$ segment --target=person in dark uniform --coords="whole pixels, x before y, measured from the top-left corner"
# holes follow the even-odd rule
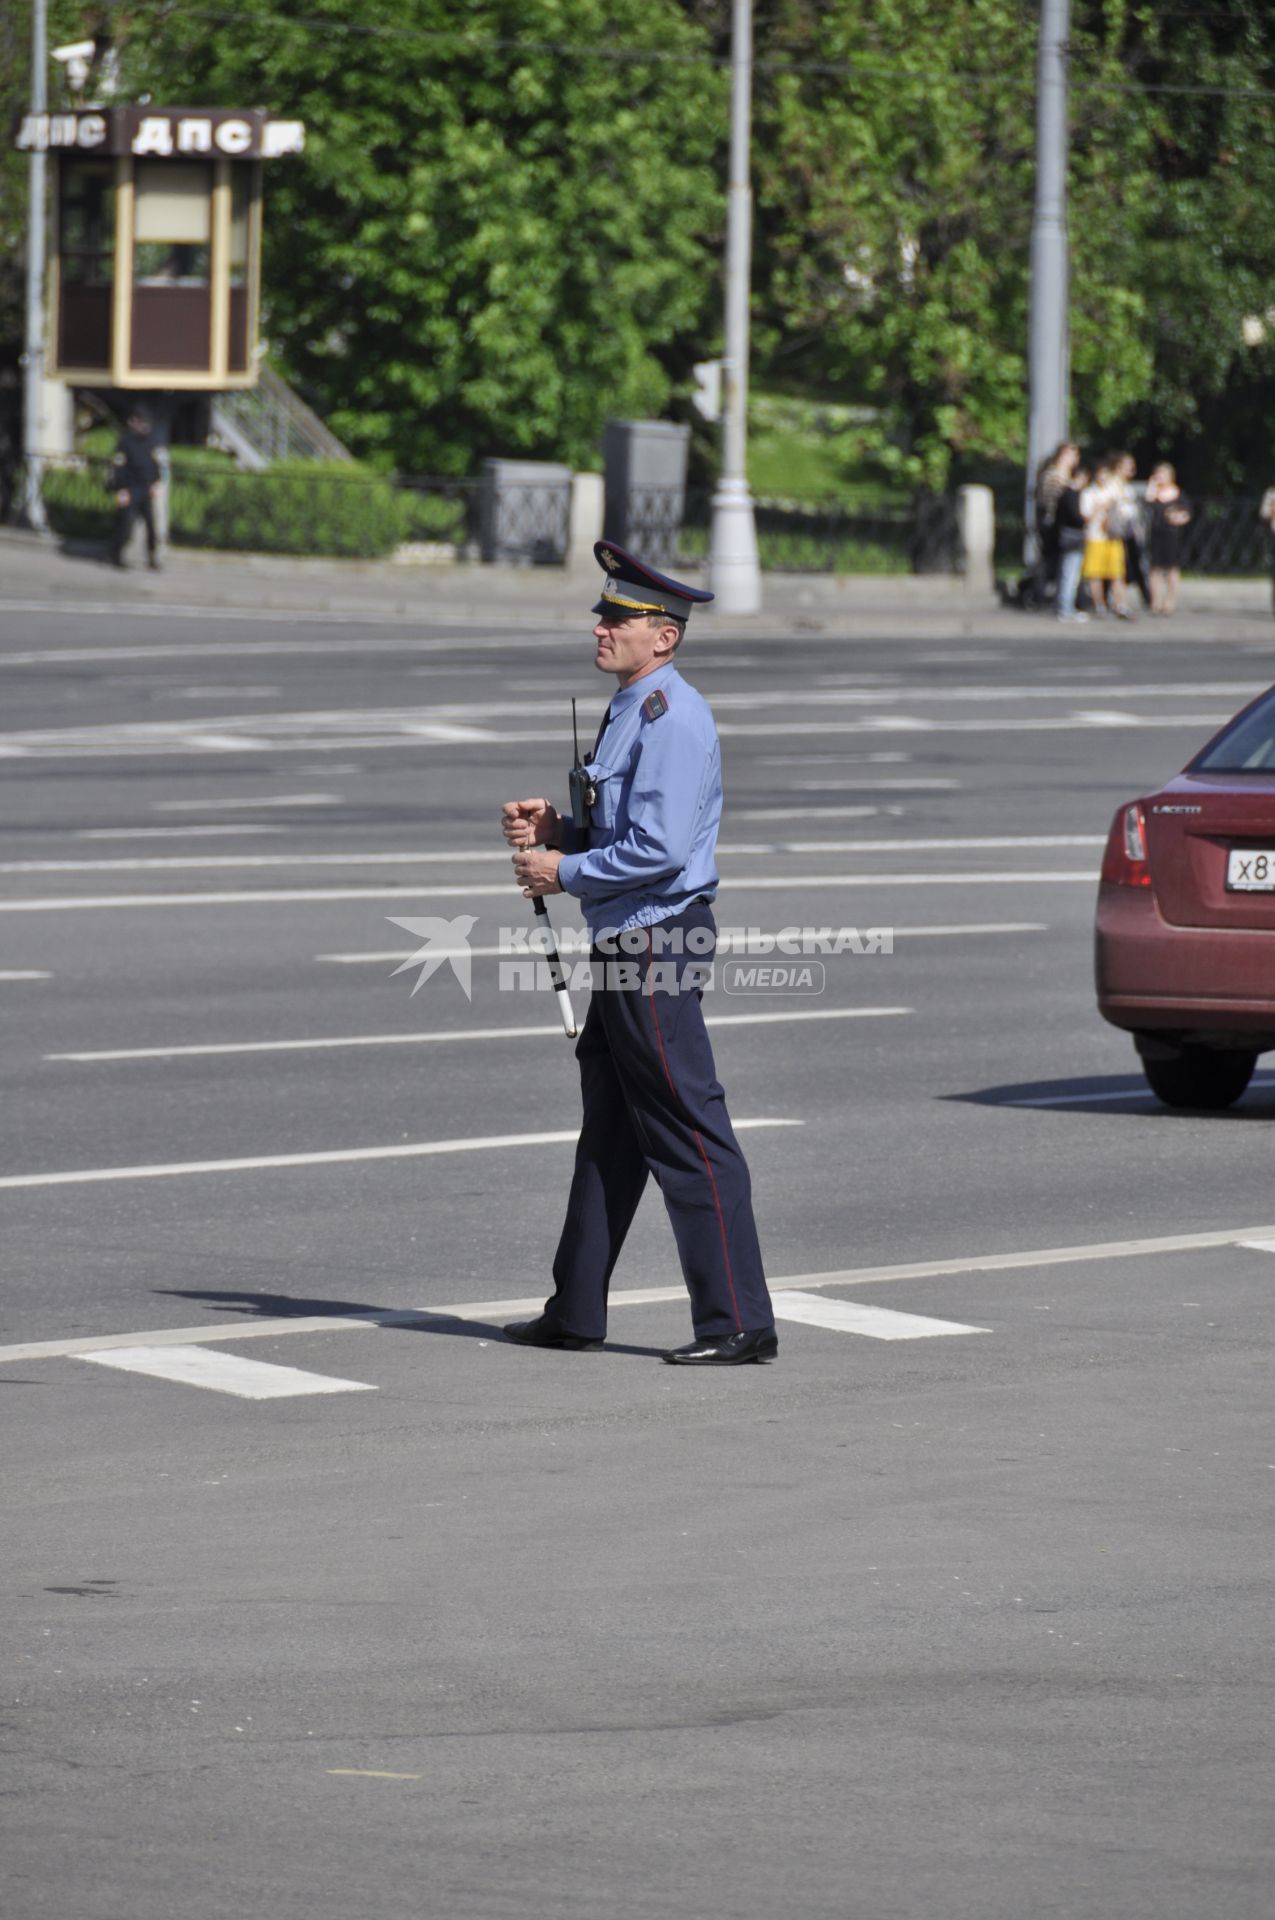
[[[124,555],[136,518],[140,515],[146,528],[149,567],[159,571],[158,549],[154,513],[154,499],[161,477],[155,453],[149,418],[138,409],[129,414],[125,432],[120,435],[112,461],[109,485],[116,504],[111,550],[112,563],[117,567],[126,567]]]
[[[714,596],[667,578],[612,543],[600,542],[594,553],[607,578],[594,612],[595,667],[616,677],[617,687],[583,776],[588,818],[579,828],[542,797],[509,802],[502,809],[502,826],[525,897],[566,892],[580,901],[591,933],[594,992],[577,1048],[584,1112],[566,1215],[553,1269],[554,1290],[539,1318],[506,1326],[507,1338],[525,1345],[577,1350],[602,1344],[609,1283],[649,1174],[655,1178],[670,1218],[691,1303],[695,1340],[662,1356],[671,1364],[702,1366],[767,1361],[779,1350],[753,1212],[748,1168],[731,1126],[702,1012],[702,991],[715,948],[716,843],[722,803],[720,748],[710,708],[673,665],[692,607]]]

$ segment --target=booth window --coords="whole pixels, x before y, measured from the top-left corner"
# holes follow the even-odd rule
[[[208,371],[211,327],[210,264],[212,167],[202,162],[138,161],[135,172],[133,276],[134,286],[132,360],[134,367]]]
[[[59,289],[57,354],[59,366],[104,370],[110,367],[114,260],[115,199],[113,164],[108,160],[63,159],[59,171],[58,227]]]

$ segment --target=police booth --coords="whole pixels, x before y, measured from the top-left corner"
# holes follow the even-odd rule
[[[252,386],[256,382],[263,160],[303,151],[304,125],[258,112],[143,106],[26,116],[17,135],[18,148],[48,152],[52,160],[54,227],[50,259],[48,372],[70,385],[125,390],[213,391]]]

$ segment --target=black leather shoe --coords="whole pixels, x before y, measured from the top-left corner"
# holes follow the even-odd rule
[[[663,1353],[663,1358],[667,1364],[686,1366],[724,1366],[767,1361],[776,1357],[778,1350],[777,1336],[773,1328],[740,1331],[728,1336],[710,1337],[695,1341],[686,1346]]]
[[[584,1339],[563,1330],[543,1313],[534,1320],[510,1323],[503,1328],[506,1338],[515,1344],[566,1351],[589,1351],[601,1349],[603,1341]]]

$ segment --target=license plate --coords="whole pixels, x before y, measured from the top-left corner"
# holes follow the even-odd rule
[[[1252,891],[1275,891],[1275,848],[1258,849],[1231,849],[1228,854],[1226,884],[1227,890]]]

